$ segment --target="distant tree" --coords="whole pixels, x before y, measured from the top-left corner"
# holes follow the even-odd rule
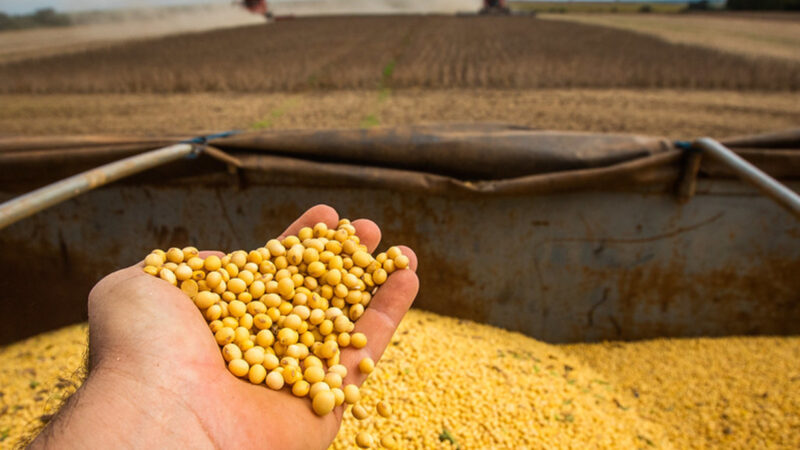
[[[690,11],[704,11],[710,9],[710,2],[707,0],[698,0],[696,1],[690,1],[686,6],[685,10]]]
[[[8,15],[4,13],[0,12],[0,30],[4,30],[11,29],[12,25],[12,18]]]
[[[652,6],[648,4],[644,4],[639,8],[639,12],[642,13],[651,13],[653,10]]]
[[[32,19],[35,23],[44,26],[64,26],[69,25],[70,21],[66,15],[57,13],[53,8],[45,8],[34,11]]]
[[[0,13],[0,30],[8,30],[41,27],[45,27],[66,26],[72,24],[69,16],[57,12],[51,8],[46,8],[38,10],[31,14],[21,15],[16,15],[12,16],[4,13]]]
[[[726,8],[732,10],[800,10],[800,0],[728,0],[726,4]]]

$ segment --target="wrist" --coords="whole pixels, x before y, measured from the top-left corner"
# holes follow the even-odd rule
[[[181,395],[156,380],[140,377],[134,372],[127,371],[124,365],[107,366],[101,364],[94,368],[81,388],[73,395],[31,446],[31,448],[148,448],[165,447],[212,448],[216,446],[197,415],[183,399]]]

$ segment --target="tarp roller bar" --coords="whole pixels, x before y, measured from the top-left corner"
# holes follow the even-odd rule
[[[195,151],[196,146],[189,143],[181,143],[125,158],[78,174],[43,187],[8,201],[0,205],[0,229],[12,224],[56,204],[78,196],[85,192],[137,173],[186,157]]]
[[[739,155],[713,139],[705,138],[674,145],[667,139],[632,135],[604,135],[536,130],[497,124],[471,124],[442,126],[417,126],[370,130],[290,130],[266,133],[244,133],[228,132],[196,138],[156,150],[146,151],[156,145],[166,145],[165,141],[120,139],[95,137],[86,141],[45,139],[22,141],[0,139],[0,167],[4,172],[4,182],[13,187],[28,179],[20,174],[40,170],[68,175],[64,167],[85,171],[0,204],[0,229],[56,204],[117,180],[193,154],[200,149],[229,166],[250,170],[286,187],[311,177],[319,184],[414,190],[434,194],[475,195],[528,195],[614,186],[668,183],[680,176],[682,153],[688,151],[705,155],[709,164],[697,165],[688,177],[693,184],[699,172],[710,177],[739,177],[752,184],[800,218],[800,196],[752,164],[757,164],[774,176],[794,178],[800,169],[800,156],[793,149],[800,138],[798,130],[780,134],[741,138],[725,143],[738,149]],[[101,165],[117,154],[126,158],[87,170],[94,161]]]
[[[712,138],[700,138],[693,144],[705,154],[728,166],[735,174],[745,181],[751,184],[789,211],[800,220],[800,196],[784,185],[745,160],[729,149]]]

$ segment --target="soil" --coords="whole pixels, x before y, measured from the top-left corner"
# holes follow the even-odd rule
[[[107,133],[139,135],[158,134],[197,134],[234,129],[345,128],[421,123],[494,121],[550,129],[618,133],[638,133],[684,139],[705,135],[722,137],[790,128],[800,123],[800,105],[795,96],[779,93],[711,91],[636,90],[407,90],[387,92],[351,91],[316,92],[293,94],[195,94],[167,95],[145,94],[95,95],[0,95],[0,135],[41,135]]]

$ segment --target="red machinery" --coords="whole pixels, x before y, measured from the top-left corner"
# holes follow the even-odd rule
[[[272,16],[272,15],[268,8],[266,0],[246,0],[239,2],[239,3],[251,12],[257,14],[264,15],[269,20]]]
[[[511,14],[511,11],[507,4],[506,0],[483,0],[483,6],[479,12],[479,14],[486,15],[506,15]]]

